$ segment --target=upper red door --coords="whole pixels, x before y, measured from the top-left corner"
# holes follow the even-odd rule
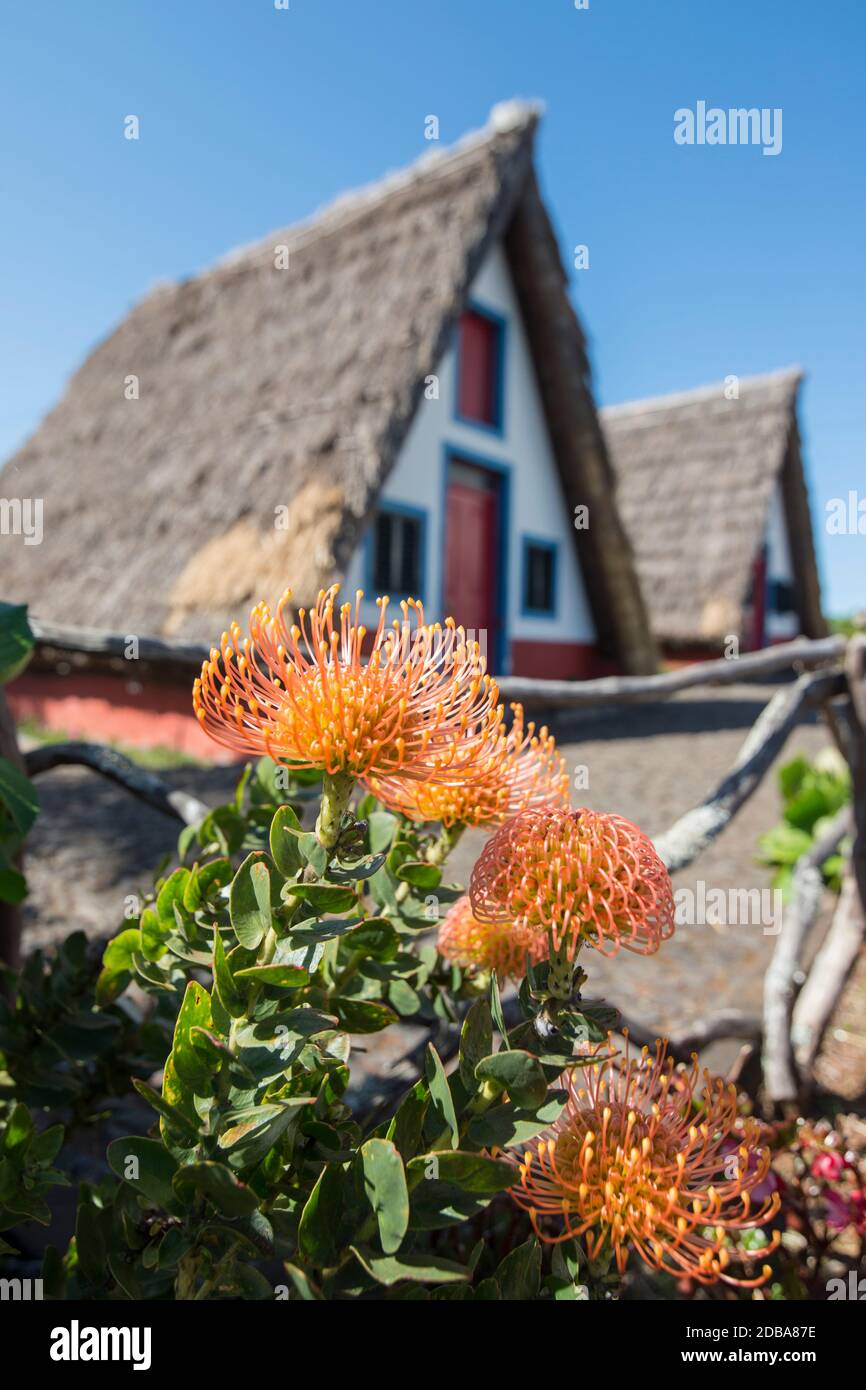
[[[460,346],[459,411],[461,418],[492,426],[498,426],[497,380],[500,354],[499,331],[495,323],[488,317],[473,311],[467,311],[462,317],[460,324]]]
[[[497,537],[498,499],[494,486],[474,486],[450,477],[447,487],[444,602],[444,616],[452,616],[458,624],[471,631],[486,652],[491,666],[497,651],[498,628],[496,605],[497,581]]]

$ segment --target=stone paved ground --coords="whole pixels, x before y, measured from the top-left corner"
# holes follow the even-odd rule
[[[692,692],[658,704],[608,710],[561,719],[556,731],[571,768],[586,767],[590,785],[574,799],[595,808],[619,812],[655,836],[701,799],[729,769],[741,742],[774,688],[726,687],[707,696]],[[174,849],[176,826],[88,771],[67,769],[45,775],[38,783],[43,813],[31,837],[27,868],[31,894],[27,907],[27,946],[50,943],[77,927],[97,936],[114,932],[122,919],[124,896],[146,885],[159,856]],[[676,1032],[705,1011],[724,1006],[759,1009],[763,974],[775,939],[758,925],[728,927],[695,926],[683,928],[651,959],[622,954],[612,962],[592,954],[589,994],[606,996],[643,1024]],[[676,876],[676,886],[695,889],[699,878],[712,890],[768,888],[770,873],[755,861],[756,839],[778,819],[779,801],[774,775],[770,775],[740,813],[731,827],[693,868]],[[231,792],[235,775],[232,769],[184,769],[164,773],[164,779],[215,804]],[[795,729],[783,756],[815,753],[828,742],[824,726],[812,719]],[[451,878],[464,883],[484,837],[468,834],[452,859]]]

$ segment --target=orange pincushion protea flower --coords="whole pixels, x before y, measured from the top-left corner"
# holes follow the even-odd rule
[[[496,684],[486,675],[479,649],[450,618],[444,625],[425,625],[421,605],[412,600],[400,604],[403,617],[386,628],[387,598],[377,600],[380,620],[365,661],[361,662],[366,630],[359,622],[360,591],[354,604],[334,608],[339,586],[320,592],[314,610],[299,609],[298,624],[289,625],[285,611],[292,591],[284,593],[273,616],[264,602],[251,612],[249,638],[234,624],[204,664],[193,690],[194,710],[203,728],[214,740],[236,751],[269,754],[274,760],[360,779],[378,774],[387,792],[390,777],[470,780],[484,743],[499,732],[502,716]]]
[[[430,780],[395,781],[393,785],[383,788],[383,799],[414,821],[440,823],[448,827],[456,825],[493,825],[528,808],[546,805],[569,805],[569,780],[564,760],[557,750],[555,740],[545,726],[537,731],[534,723],[525,724],[523,707],[516,703],[512,708],[514,718],[510,730],[500,730],[497,740],[488,740],[478,760],[472,780],[451,782]],[[378,795],[376,779],[370,779],[371,790]]]
[[[503,825],[489,840],[473,870],[469,891],[474,915],[481,922],[506,922],[550,936],[557,952],[564,947],[572,956],[583,939],[606,955],[615,955],[622,947],[641,954],[652,954],[674,930],[674,900],[669,874],[646,834],[619,816],[585,810],[527,810]]]
[[[548,949],[547,938],[530,928],[516,928],[508,923],[481,923],[474,918],[469,897],[465,895],[453,905],[442,922],[438,936],[437,947],[441,955],[461,967],[474,967],[487,971],[495,970],[500,981],[507,978],[520,979],[526,974],[527,959],[534,965],[546,957]]]
[[[777,1191],[753,1210],[751,1192],[767,1178],[770,1151],[759,1147],[759,1127],[750,1120],[738,1130],[736,1088],[704,1072],[704,1088],[695,1108],[699,1071],[696,1055],[689,1072],[675,1072],[664,1042],[658,1042],[654,1056],[648,1050],[623,1058],[610,1050],[581,1072],[569,1074],[567,1105],[549,1133],[526,1147],[521,1155],[507,1154],[520,1168],[520,1183],[510,1190],[515,1201],[528,1212],[539,1238],[550,1243],[583,1236],[590,1259],[610,1248],[622,1274],[632,1247],[648,1267],[706,1284],[718,1281],[754,1288],[770,1276],[769,1266],[755,1279],[737,1278],[729,1272],[732,1236],[773,1219],[780,1205]],[[748,1252],[748,1259],[767,1257],[778,1245],[778,1232],[766,1248]],[[549,1217],[562,1218],[563,1230],[554,1234],[542,1223]]]

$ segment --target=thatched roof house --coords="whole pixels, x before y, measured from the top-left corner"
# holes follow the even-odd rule
[[[817,637],[825,631],[797,418],[800,371],[791,370],[603,409],[600,414],[610,457],[616,473],[620,510],[632,543],[653,632],[669,651],[692,655],[720,648],[728,637],[737,636],[750,648],[799,634]]]
[[[364,191],[345,197],[308,222],[272,234],[193,278],[154,289],[85,360],[62,399],[4,470],[0,492],[44,499],[44,540],[38,547],[7,536],[0,552],[0,592],[48,623],[210,644],[259,598],[274,599],[290,583],[300,605],[337,578],[375,592],[420,592],[432,617],[449,613],[488,636],[491,665],[499,671],[574,678],[610,668],[639,673],[654,669],[656,656],[594,406],[585,339],[567,293],[567,279],[534,171],[535,106],[511,103],[495,109],[487,128]]]

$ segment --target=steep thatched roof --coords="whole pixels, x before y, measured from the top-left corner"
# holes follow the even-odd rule
[[[188,281],[159,287],[139,304],[78,370],[62,400],[4,471],[1,487],[44,500],[44,543],[38,547],[5,541],[0,559],[0,589],[6,599],[28,600],[36,617],[52,622],[210,642],[258,597],[274,598],[290,582],[300,604],[343,573],[421,401],[425,376],[435,371],[483,259],[493,243],[504,236],[526,324],[539,357],[540,384],[567,499],[591,504],[591,529],[575,536],[603,648],[634,672],[652,668],[654,657],[637,580],[612,497],[611,476],[593,404],[584,338],[567,296],[565,275],[532,172],[536,108],[512,102],[494,110],[488,128],[363,192],[342,199],[309,222],[278,232]],[[288,527],[274,529],[275,507],[289,507]],[[139,400],[125,399],[125,380],[139,378]],[[288,247],[288,270],[275,268],[275,248]]]
[[[599,413],[616,476],[620,512],[630,537],[655,637],[669,644],[717,643],[727,634],[739,632],[741,614],[777,481],[781,482],[802,632],[815,638],[825,632],[797,420],[797,397],[802,373],[792,370],[739,381],[739,398],[727,399],[723,385],[606,408]]]

